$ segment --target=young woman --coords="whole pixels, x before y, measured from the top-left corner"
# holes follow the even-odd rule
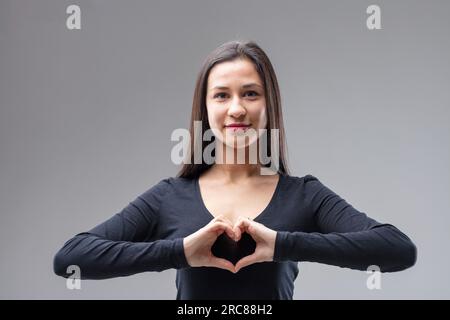
[[[54,258],[54,270],[57,275],[67,277],[66,269],[70,265],[80,266],[82,279],[100,279],[131,275],[141,272],[177,269],[176,283],[178,291],[177,299],[292,299],[299,261],[316,262],[360,270],[375,266],[383,272],[399,271],[411,267],[416,262],[416,247],[408,237],[391,224],[380,223],[356,209],[310,174],[303,177],[290,175],[287,167],[285,137],[279,89],[276,76],[269,59],[260,47],[253,42],[233,41],[220,46],[207,57],[197,79],[193,102],[190,133],[194,137],[194,122],[200,123],[201,135],[213,131],[212,140],[195,144],[192,139],[187,159],[177,176],[163,179],[129,203],[122,211],[87,232],[79,233],[65,243]],[[213,141],[214,145],[211,155],[215,161],[204,161],[203,157]],[[261,160],[264,147],[270,161]],[[199,149],[201,157],[200,162],[194,153]],[[263,133],[267,134],[266,144],[262,143]],[[256,162],[253,155],[257,145]]]

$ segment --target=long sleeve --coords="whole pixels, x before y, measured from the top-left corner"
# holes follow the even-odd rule
[[[182,237],[171,240],[163,239],[147,242],[151,237],[153,231],[157,224],[159,207],[168,187],[168,179],[164,179],[136,198],[118,213],[106,221],[86,232],[79,233],[65,243],[54,257],[54,271],[57,275],[65,277],[71,276],[66,273],[68,265],[77,265],[80,269],[82,279],[101,279],[124,276],[149,271],[161,271],[172,268],[178,269],[189,266],[185,257]]]
[[[393,225],[380,223],[369,217],[364,213],[357,210],[335,193],[324,185],[315,177],[311,175],[306,175],[304,185],[304,192],[308,195],[309,207],[314,216],[314,221],[318,232],[297,232],[277,231],[274,255],[274,261],[283,261],[287,260],[316,262],[365,271],[371,265],[379,266],[381,272],[388,272],[399,271],[413,266],[416,261],[417,249],[411,240],[403,233]]]

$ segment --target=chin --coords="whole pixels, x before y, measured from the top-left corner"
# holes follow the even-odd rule
[[[246,148],[256,143],[257,141],[256,137],[252,137],[249,139],[244,139],[244,137],[241,138],[237,137],[237,139],[232,139],[225,141],[226,146],[237,150]]]

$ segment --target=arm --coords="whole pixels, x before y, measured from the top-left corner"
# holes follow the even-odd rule
[[[185,256],[182,237],[172,240],[163,239],[150,242],[144,242],[149,238],[157,223],[159,206],[168,186],[168,179],[164,179],[131,202],[120,212],[87,232],[79,233],[65,243],[63,247],[58,251],[54,258],[54,272],[60,276],[67,277],[71,274],[66,274],[66,270],[69,265],[76,265],[80,267],[82,279],[101,279],[124,276],[149,271],[161,271],[171,268],[183,268],[188,266]]]
[[[365,214],[357,210],[311,175],[307,175],[304,182],[307,194],[311,194],[310,209],[314,214],[315,223],[319,232],[310,233],[281,231],[277,232],[274,255],[274,261],[280,261],[287,260],[316,262],[360,270],[366,270],[371,265],[377,265],[382,272],[388,272],[399,271],[413,266],[416,261],[417,249],[411,240],[403,233],[391,224],[382,224],[372,219]]]

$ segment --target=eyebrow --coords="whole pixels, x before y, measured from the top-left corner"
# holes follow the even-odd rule
[[[262,86],[256,83],[248,83],[250,84],[246,84],[241,87],[243,88],[247,88],[255,86],[260,87],[262,90]],[[229,89],[228,87],[224,86],[216,86],[212,88],[212,90],[217,89],[221,90],[225,89]]]

